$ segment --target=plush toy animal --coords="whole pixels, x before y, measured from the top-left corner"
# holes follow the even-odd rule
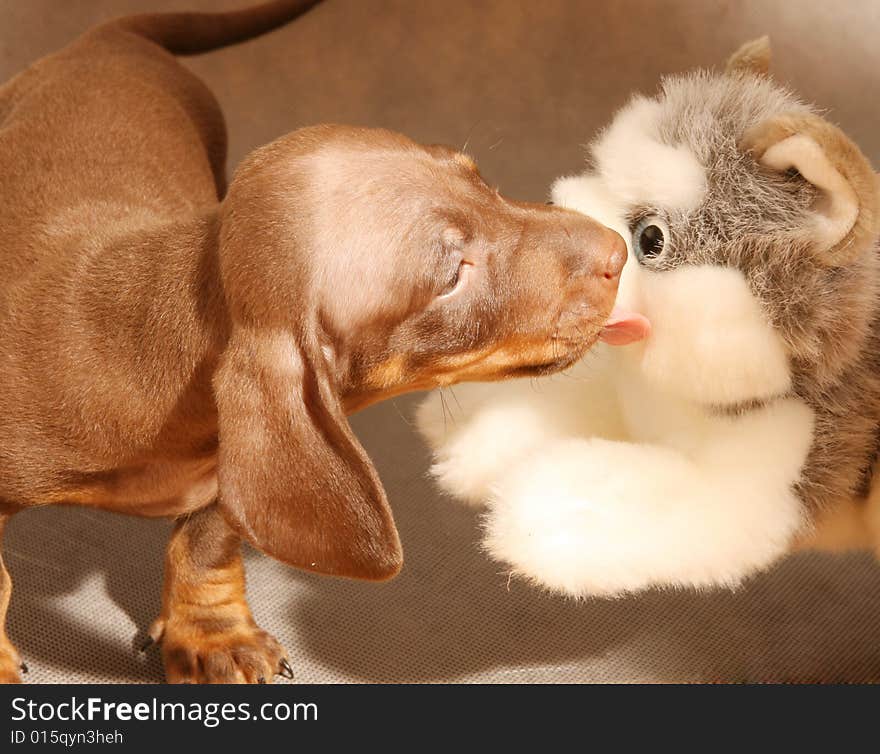
[[[880,259],[880,182],[864,155],[840,130],[768,77],[770,47],[766,38],[743,46],[729,61],[725,73],[698,72],[665,79],[656,97],[635,96],[591,145],[591,167],[582,175],[559,179],[551,189],[554,202],[597,217],[628,239],[630,255],[622,276],[617,304],[630,312],[624,321],[651,331],[640,342],[622,347],[600,345],[565,376],[456,388],[445,417],[440,396],[432,393],[418,411],[419,427],[435,450],[434,475],[445,490],[467,501],[488,505],[484,543],[490,554],[538,584],[576,596],[618,594],[658,585],[733,585],[782,556],[814,529],[817,521],[847,506],[868,488],[880,421]]]

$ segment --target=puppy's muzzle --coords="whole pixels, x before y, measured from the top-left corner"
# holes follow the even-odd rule
[[[566,285],[566,292],[557,325],[555,339],[582,353],[595,341],[613,309],[621,274],[627,258],[627,247],[620,235],[611,229],[589,222],[581,238],[576,238],[574,256],[567,262],[571,272]]]

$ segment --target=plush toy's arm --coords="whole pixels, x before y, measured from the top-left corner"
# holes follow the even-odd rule
[[[485,503],[495,482],[524,455],[554,437],[553,401],[541,400],[526,381],[518,381],[488,386],[465,384],[451,390],[432,392],[420,406],[417,415],[417,425],[433,450],[434,460],[430,471],[444,491],[470,504],[481,505]]]
[[[544,447],[498,482],[487,520],[486,547],[494,557],[509,564],[514,572],[551,589],[576,596],[617,594],[660,585],[689,586],[732,585],[784,554],[804,523],[803,507],[792,489],[809,446],[813,418],[809,410],[795,401],[783,401],[783,405],[731,425],[708,440],[699,453],[687,455],[669,447],[592,439],[568,438]],[[780,428],[789,446],[779,448]]]
[[[603,387],[605,372],[602,358],[589,358],[569,373],[548,378],[514,380],[502,383],[464,384],[442,391],[433,391],[421,404],[416,414],[417,425],[435,453],[431,472],[445,491],[471,504],[484,505],[496,482],[534,450],[561,437],[574,433],[595,434],[616,420],[616,406]]]

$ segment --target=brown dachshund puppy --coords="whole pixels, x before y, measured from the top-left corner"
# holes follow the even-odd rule
[[[150,634],[161,645],[168,680],[195,682],[263,682],[289,667],[279,644],[255,625],[245,601],[240,537],[286,563],[316,572],[377,580],[396,575],[403,560],[398,535],[377,473],[346,422],[346,414],[389,396],[467,379],[492,380],[565,368],[593,343],[610,313],[626,251],[620,236],[572,211],[508,201],[484,183],[470,159],[444,147],[423,147],[387,131],[329,125],[299,130],[255,152],[242,164],[224,198],[225,129],[219,106],[204,85],[176,62],[171,52],[199,52],[252,36],[295,17],[311,2],[275,2],[237,13],[136,16],[98,27],[0,87],[0,524],[23,508],[54,503],[84,505],[139,515],[180,517],[167,552],[163,606]],[[0,678],[18,681],[20,657],[2,631],[12,583],[0,561]]]

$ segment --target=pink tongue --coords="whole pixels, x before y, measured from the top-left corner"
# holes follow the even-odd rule
[[[646,338],[650,333],[651,328],[649,320],[644,315],[622,309],[615,306],[599,336],[599,340],[608,344],[617,346],[630,344]]]

